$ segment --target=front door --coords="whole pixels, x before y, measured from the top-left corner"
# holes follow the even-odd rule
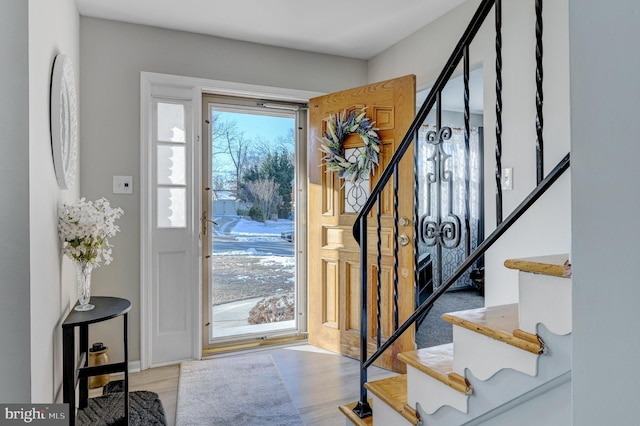
[[[352,235],[353,224],[364,201],[405,134],[415,115],[415,76],[411,75],[311,99],[309,103],[310,144],[309,155],[309,343],[354,358],[359,358],[360,316],[359,248]],[[335,172],[326,173],[320,138],[324,134],[330,115],[360,111],[364,107],[367,115],[374,123],[381,141],[380,164],[371,177],[352,183],[339,178]],[[393,236],[394,210],[391,192],[382,197],[381,215],[382,233],[381,293],[382,299],[381,320],[383,341],[394,332],[394,241]],[[414,310],[414,267],[413,244],[398,245],[398,313],[400,325]],[[402,227],[401,232],[412,236],[413,200],[413,161],[411,155],[406,155],[399,166],[398,218],[406,218],[410,221]],[[377,260],[375,219],[369,221],[369,257],[368,264],[369,289],[368,334],[370,338],[368,354],[372,354],[376,347],[375,287]],[[414,349],[414,331],[411,327],[375,364],[398,372],[404,367],[395,359],[397,353]],[[344,155],[357,159],[363,143],[359,135],[351,134],[343,140]]]

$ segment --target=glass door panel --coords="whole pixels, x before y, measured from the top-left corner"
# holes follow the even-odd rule
[[[210,169],[205,186],[209,188],[209,216],[216,224],[210,228],[209,289],[209,344],[279,334],[297,330],[296,316],[296,297],[295,214],[296,112],[289,110],[269,110],[265,108],[208,103]]]

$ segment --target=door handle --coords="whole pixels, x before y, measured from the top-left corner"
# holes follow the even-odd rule
[[[400,234],[398,238],[400,245],[404,246],[408,245],[410,241],[409,237],[405,234]]]
[[[219,224],[213,220],[207,219],[207,214],[206,210],[203,214],[202,219],[202,229],[203,235],[207,236],[207,228],[208,230],[207,222],[211,223],[214,225],[218,226]]]

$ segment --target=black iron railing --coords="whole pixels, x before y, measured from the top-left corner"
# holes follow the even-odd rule
[[[425,315],[439,297],[457,281],[472,266],[482,266],[483,255],[547,190],[570,166],[570,155],[566,155],[547,176],[543,177],[542,105],[542,0],[536,0],[536,154],[537,186],[506,219],[502,219],[502,169],[502,19],[501,0],[483,0],[476,11],[405,135],[361,210],[354,225],[353,234],[360,247],[361,308],[360,313],[360,397],[354,411],[361,418],[371,415],[372,411],[367,401],[367,369],[405,332]],[[496,151],[496,229],[473,250],[470,243],[469,166],[470,118],[469,100],[470,44],[493,7],[495,14],[496,46]],[[420,180],[418,174],[418,153],[419,131],[435,105],[436,121],[436,132],[429,132],[430,143],[440,149],[437,145],[447,138],[446,133],[452,129],[442,126],[441,119],[442,108],[441,94],[455,70],[461,65],[464,82],[464,143],[467,155],[464,166],[466,174],[464,184],[466,198],[464,204],[464,218],[460,218],[449,210],[441,218],[440,205],[436,207],[435,218],[425,221],[418,207]],[[424,278],[424,271],[419,262],[421,256],[419,244],[419,239],[439,240],[442,245],[436,244],[435,257],[428,260],[437,262],[440,250],[452,241],[458,245],[463,234],[465,241],[465,259],[446,280],[441,277],[437,267],[433,271],[432,293],[425,299],[417,296],[421,302],[415,311],[400,325],[398,314],[398,247],[406,242],[401,240],[405,235],[399,235],[398,223],[405,218],[398,218],[399,163],[414,142],[414,197],[413,228],[414,281],[419,284]],[[381,333],[381,234],[381,199],[383,191],[388,185],[393,185],[394,242],[393,299],[393,334],[383,341]],[[376,307],[376,352],[368,356],[368,303],[369,281],[367,264],[369,257],[367,240],[369,219],[377,221],[376,231],[378,256],[376,282],[377,286]],[[441,156],[433,161],[436,174],[440,174],[441,181],[450,186],[448,171],[443,165],[450,156],[442,151]],[[484,210],[484,202],[481,198],[479,208]],[[485,226],[482,218],[478,226]]]
[[[452,275],[427,298],[415,311],[371,356],[362,363],[362,368],[367,368],[373,364],[383,352],[391,346],[397,339],[403,333],[425,312],[434,304],[436,300],[454,284],[456,280],[460,278],[466,270],[473,266],[478,259],[522,216],[557,180],[570,166],[570,154],[567,154],[548,175],[494,231],[482,242],[472,254],[464,260]]]

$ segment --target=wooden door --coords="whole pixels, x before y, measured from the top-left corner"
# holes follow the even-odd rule
[[[311,344],[355,358],[360,358],[360,286],[359,277],[360,259],[359,248],[352,234],[353,224],[360,210],[359,203],[347,198],[354,186],[337,177],[337,173],[326,173],[319,139],[324,133],[330,114],[356,111],[366,108],[367,117],[375,122],[381,142],[380,164],[368,182],[361,183],[365,191],[371,190],[415,116],[415,76],[411,75],[319,97],[310,100],[309,197],[309,340]],[[381,287],[382,301],[381,318],[383,343],[393,332],[394,267],[393,208],[392,189],[386,189],[382,199],[382,246]],[[399,245],[398,291],[399,325],[414,311],[413,247],[411,243],[405,246]],[[375,215],[369,219],[368,299],[369,355],[376,350],[376,316],[375,311],[377,296],[377,235]],[[413,155],[406,155],[399,167],[399,217],[409,219],[408,224],[400,227],[400,233],[413,237]],[[379,360],[375,365],[401,372],[405,366],[395,358],[398,353],[414,349],[414,329],[410,328]],[[351,134],[344,141],[344,152],[362,147],[363,143],[359,135]]]

